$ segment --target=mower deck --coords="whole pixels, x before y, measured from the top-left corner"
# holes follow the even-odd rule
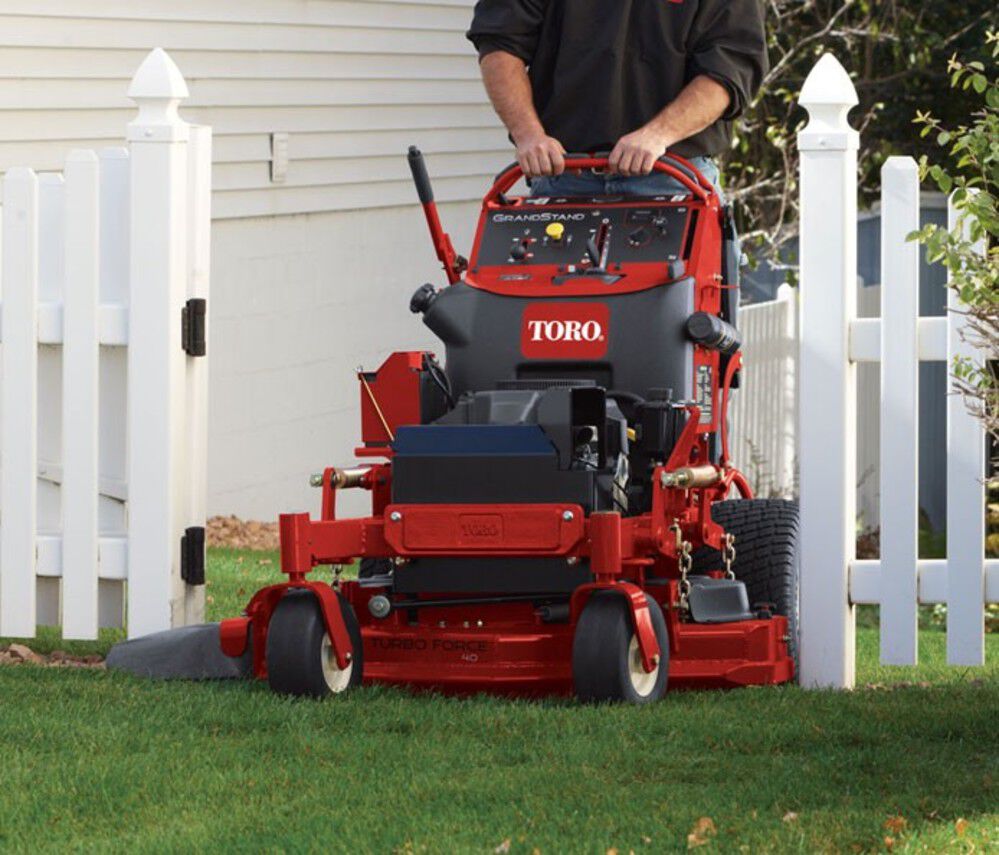
[[[420,608],[418,625],[409,625],[406,613],[399,611],[380,621],[370,617],[365,603],[375,591],[357,588],[348,594],[360,619],[364,650],[364,684],[398,685],[457,694],[496,693],[521,696],[570,695],[573,690],[572,659],[573,626],[569,623],[546,623],[537,618],[529,603],[472,607]],[[675,623],[677,629],[669,656],[669,690],[688,688],[726,688],[783,683],[793,678],[794,667],[786,648],[787,620],[780,615],[767,619],[718,624]]]

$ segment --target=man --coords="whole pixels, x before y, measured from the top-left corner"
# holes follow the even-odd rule
[[[730,144],[732,121],[743,111],[755,93],[768,67],[761,0],[478,0],[468,36],[479,52],[481,72],[489,98],[515,144],[517,160],[530,180],[532,195],[655,194],[674,191],[678,183],[660,173],[652,174],[655,161],[668,150],[689,159],[717,186],[720,174],[713,158]],[[610,150],[608,175],[565,173],[564,154]]]

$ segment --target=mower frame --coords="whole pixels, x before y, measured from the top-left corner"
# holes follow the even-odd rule
[[[629,517],[615,511],[586,512],[577,504],[408,504],[391,502],[393,431],[419,417],[410,405],[412,376],[430,354],[409,351],[392,355],[377,373],[377,395],[365,374],[360,374],[364,442],[357,456],[388,458],[349,470],[327,467],[321,476],[322,508],[319,520],[304,512],[280,516],[281,569],[288,579],[255,593],[242,616],[221,622],[221,645],[226,655],[241,656],[252,646],[254,674],[267,677],[267,633],[272,614],[289,589],[310,589],[319,604],[338,668],[346,668],[360,652],[353,649],[336,591],[351,605],[362,630],[364,682],[396,683],[448,691],[530,694],[569,693],[572,689],[572,633],[590,597],[597,591],[612,591],[626,602],[645,671],[651,674],[667,656],[672,686],[726,686],[784,682],[794,676],[787,646],[788,621],[779,614],[724,624],[694,624],[684,618],[685,578],[681,568],[698,546],[726,550],[726,531],[712,519],[711,506],[735,490],[745,499],[753,496],[745,477],[730,464],[725,414],[732,382],[742,363],[738,352],[723,362],[717,351],[696,346],[693,366],[705,366],[713,379],[711,417],[702,423],[702,407],[688,402],[686,425],[667,460],[653,469],[651,511]],[[589,563],[593,581],[574,588],[566,603],[544,596],[476,597],[462,594],[397,596],[390,615],[375,618],[368,603],[387,589],[356,581],[331,584],[306,578],[319,565],[344,565],[361,558],[387,559],[397,566],[421,557],[542,557]],[[721,204],[717,191],[691,163],[669,154],[654,169],[677,180],[687,192],[682,204],[699,210],[698,230],[685,273],[695,279],[695,310],[718,314],[725,287],[720,274]],[[449,280],[501,294],[511,293],[501,271],[478,265],[478,252],[487,218],[496,211],[522,207],[525,201],[505,196],[523,173],[516,164],[501,172],[483,200],[479,229],[470,263],[458,256],[442,228],[421,157],[415,163],[411,150],[410,160],[435,249]],[[336,516],[337,493],[350,486],[371,492],[371,515],[344,519]],[[631,265],[627,285],[616,292],[656,287],[663,282],[662,265]],[[660,650],[650,614],[649,598],[662,609],[668,630],[668,650]],[[604,169],[606,157],[569,155],[566,169]],[[599,295],[592,282],[582,280],[561,285],[559,295]],[[546,622],[541,614],[550,605],[568,606],[567,620]],[[518,285],[518,295],[545,294],[543,285]],[[708,438],[720,434],[718,462],[712,462]]]

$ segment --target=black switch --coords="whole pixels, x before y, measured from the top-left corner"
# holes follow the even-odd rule
[[[527,249],[522,242],[518,242],[511,250],[510,254],[514,261],[523,261],[527,255]]]
[[[628,238],[630,245],[637,247],[643,245],[649,241],[649,232],[643,227],[635,230],[629,234]]]

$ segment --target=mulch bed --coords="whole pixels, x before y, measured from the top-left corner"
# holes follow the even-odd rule
[[[206,533],[208,546],[244,550],[275,551],[279,549],[279,539],[278,524],[243,520],[235,516],[218,516],[208,519]]]
[[[5,647],[0,647],[0,665],[9,665],[32,664],[53,667],[101,669],[105,668],[104,659],[99,655],[74,656],[58,649],[49,654],[40,654],[23,644],[15,643]]]

